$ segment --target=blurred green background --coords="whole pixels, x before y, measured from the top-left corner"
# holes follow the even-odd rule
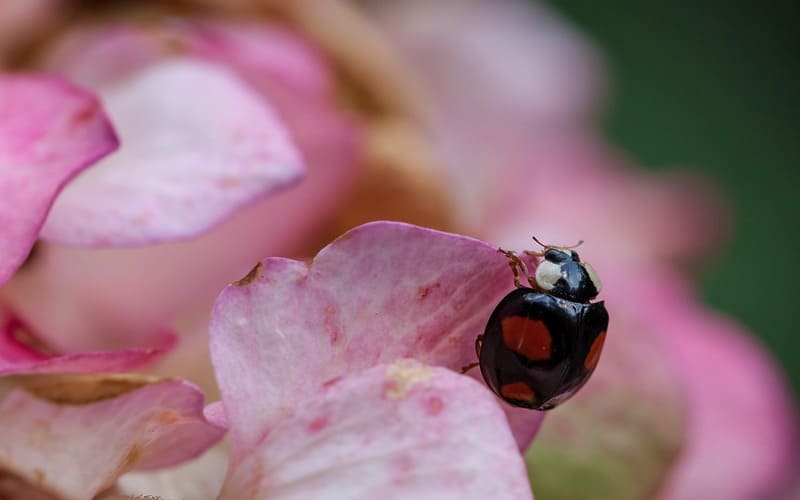
[[[798,251],[800,244],[798,188],[800,184],[800,41],[797,2],[717,2],[712,0],[660,2],[573,0],[551,0],[552,4],[599,46],[608,60],[614,87],[603,125],[609,139],[644,167],[656,169],[690,165],[714,178],[722,185],[733,213],[733,236],[716,260],[698,276],[707,303],[733,316],[755,331],[781,362],[796,391],[800,395],[800,279]]]

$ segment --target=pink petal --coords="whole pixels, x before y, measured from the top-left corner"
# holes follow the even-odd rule
[[[176,466],[155,471],[151,470],[138,472],[130,472],[119,478],[118,485],[119,491],[136,499],[150,498],[184,500],[207,500],[218,496],[225,478],[228,464],[228,458],[227,446],[222,442],[207,451],[202,455],[190,461]]]
[[[225,431],[206,421],[202,415],[203,394],[189,384],[176,380],[153,383],[112,398],[84,404],[57,404],[39,399],[21,390],[13,392],[0,405],[0,468],[18,476],[35,486],[65,498],[90,498],[113,484],[119,475],[133,469],[147,469],[170,466],[196,456],[219,440]]]
[[[475,381],[440,368],[431,368],[411,360],[401,360],[389,365],[377,365],[358,375],[344,377],[306,394],[306,399],[293,411],[287,411],[275,421],[257,418],[246,424],[265,433],[247,452],[232,463],[221,497],[225,499],[256,498],[281,499],[298,498],[343,498],[486,499],[532,499],[526,472],[514,440],[504,421],[504,416],[489,393]]]
[[[40,244],[35,260],[5,288],[16,310],[20,311],[37,331],[60,333],[47,341],[70,351],[117,349],[134,345],[150,345],[141,337],[168,324],[184,332],[195,330],[205,336],[209,311],[221,286],[245,274],[263,255],[296,255],[299,249],[318,244],[308,239],[323,229],[331,214],[347,197],[358,175],[360,140],[357,123],[336,106],[333,76],[318,53],[310,49],[301,39],[267,26],[258,31],[252,26],[179,23],[159,27],[164,31],[117,27],[82,34],[72,41],[71,55],[61,54],[58,68],[74,72],[81,79],[116,82],[163,59],[176,40],[189,51],[217,61],[228,60],[246,80],[267,96],[288,124],[308,166],[307,176],[297,185],[249,205],[209,231],[193,239],[133,249],[86,249]],[[199,344],[189,339],[181,347]]]
[[[608,243],[594,250],[615,253],[623,260],[659,257],[694,257],[716,244],[724,231],[715,194],[704,182],[685,176],[647,176],[624,169],[626,161],[606,149],[587,133],[587,120],[603,94],[602,62],[591,46],[568,23],[540,3],[511,0],[446,0],[431,2],[412,0],[401,2],[374,2],[374,15],[431,93],[427,106],[444,163],[449,165],[462,216],[477,229],[476,234],[511,247],[529,246],[531,230],[547,241],[569,244],[579,238]]]
[[[329,380],[379,364],[406,357],[456,370],[475,360],[474,340],[482,332],[491,310],[513,286],[506,259],[496,249],[476,240],[399,223],[379,222],[362,226],[345,234],[320,252],[310,265],[278,257],[264,260],[249,276],[226,289],[217,300],[211,320],[211,352],[232,432],[233,442],[240,447],[257,440],[259,432],[249,424],[254,421],[272,422]],[[539,412],[528,412],[529,417],[515,432],[529,436],[542,417]]]
[[[581,253],[591,260],[614,260],[631,265],[648,265],[660,260],[697,260],[718,244],[725,231],[724,212],[716,191],[709,183],[690,175],[675,174],[667,175],[642,172],[587,133],[545,134],[499,153],[493,159],[501,170],[495,169],[491,175],[477,176],[471,182],[484,188],[484,204],[478,207],[483,219],[479,234],[511,247],[531,247],[531,232],[544,241],[556,244],[571,244],[580,239],[585,240]],[[568,197],[570,210],[562,208]],[[558,186],[569,186],[568,194]]]
[[[439,108],[457,123],[459,119],[468,119],[458,126],[481,127],[490,132],[496,124],[510,127],[545,125],[549,127],[583,118],[597,103],[602,79],[599,59],[590,45],[558,15],[539,3],[510,0],[440,0],[433,2],[422,0],[407,0],[400,2],[372,2],[375,18],[434,96],[433,107]],[[472,120],[479,115],[482,121]]]
[[[263,98],[233,75],[219,66],[188,59],[172,59],[147,68],[124,81],[99,89],[118,128],[124,145],[120,152],[78,179],[59,197],[42,235],[60,243],[88,246],[137,245],[191,237],[208,229],[241,207],[265,194],[283,188],[300,177],[303,171],[299,157],[282,124]]]
[[[54,354],[15,317],[8,315],[2,319],[0,326],[0,376],[16,374],[73,373],[108,373],[132,371],[151,363],[172,349],[177,339],[172,333],[162,333],[160,341],[155,348],[135,348],[106,352],[88,352],[59,355]]]
[[[118,143],[109,123],[98,102],[93,96],[62,81],[49,77],[30,75],[1,75],[0,80],[0,284],[4,283],[24,260],[36,239],[53,200],[66,182],[79,172],[116,148]]]
[[[688,435],[678,462],[665,488],[663,499],[723,498],[733,500],[747,500],[757,498],[785,498],[779,494],[785,492],[800,470],[800,420],[787,385],[772,360],[749,334],[729,319],[702,309],[692,302],[692,293],[688,286],[678,280],[660,279],[660,286],[642,290],[642,295],[648,294],[649,304],[647,312],[655,322],[670,323],[665,341],[675,356],[689,408]]]

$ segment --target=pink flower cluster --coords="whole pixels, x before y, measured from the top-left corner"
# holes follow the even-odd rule
[[[688,176],[656,176],[639,171],[599,139],[591,125],[604,83],[601,58],[559,18],[541,6],[507,0],[407,0],[392,2],[186,2],[177,10],[136,10],[60,18],[55,1],[0,7],[0,61],[10,61],[0,80],[0,498],[124,498],[137,495],[203,499],[408,498],[574,498],[753,499],[789,495],[798,463],[795,406],[770,358],[737,324],[699,304],[679,261],[701,257],[719,238],[720,207],[710,187]],[[510,408],[493,396],[476,373],[461,375],[459,368],[475,360],[474,343],[495,305],[513,286],[506,260],[496,247],[529,248],[531,232],[551,243],[586,239],[582,253],[602,276],[611,326],[597,373],[573,400],[549,414]],[[276,256],[310,257],[320,239],[389,210],[409,222],[372,222],[350,229],[306,261]],[[447,221],[447,232],[420,227],[430,220]],[[447,214],[420,215],[431,202]],[[33,32],[48,35],[33,45]]]

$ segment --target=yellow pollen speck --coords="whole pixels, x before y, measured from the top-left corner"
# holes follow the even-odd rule
[[[434,375],[434,371],[424,365],[411,360],[398,360],[390,365],[387,369],[386,374],[389,384],[385,394],[388,398],[395,399],[404,397],[411,388],[417,383],[429,378]]]

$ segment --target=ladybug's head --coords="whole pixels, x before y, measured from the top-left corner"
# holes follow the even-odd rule
[[[588,263],[581,262],[578,253],[569,248],[545,246],[542,260],[536,268],[535,277],[536,283],[540,289],[554,296],[573,301],[584,303],[588,302],[597,296],[601,289],[601,283],[594,270]]]

